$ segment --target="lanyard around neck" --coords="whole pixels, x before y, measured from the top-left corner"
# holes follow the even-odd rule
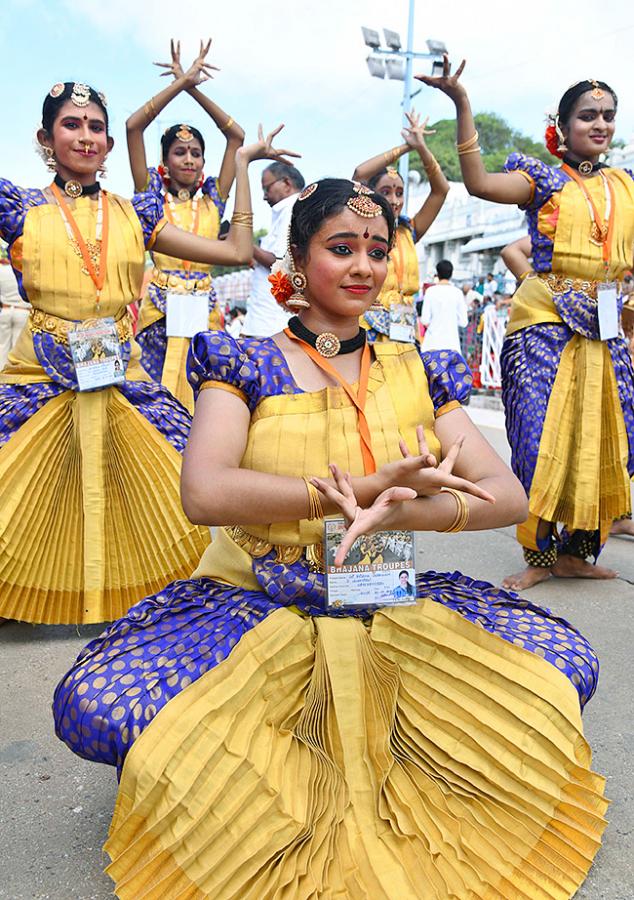
[[[299,338],[287,328],[283,331],[290,339],[299,343],[303,350],[313,361],[318,367],[332,378],[341,386],[357,410],[357,415],[360,439],[360,444],[365,476],[376,472],[376,463],[373,454],[371,436],[365,412],[371,360],[370,346],[366,343],[362,354],[359,387],[356,393],[353,388],[334,367],[309,344]]]
[[[51,184],[51,190],[58,204],[64,222],[69,226],[78,248],[85,267],[96,289],[97,298],[97,305],[99,305],[100,296],[105,282],[107,253],[108,247],[109,217],[108,201],[106,192],[101,190],[102,206],[102,216],[101,228],[101,235],[96,235],[99,242],[99,252],[98,263],[96,268],[85,240],[69,207],[55,183]]]
[[[602,257],[604,265],[607,271],[610,259],[610,251],[614,226],[615,210],[615,198],[613,185],[607,175],[600,170],[600,174],[606,191],[606,206],[609,205],[609,213],[606,208],[607,224],[603,221],[582,177],[571,167],[567,164],[563,164],[561,168],[575,181],[584,195],[593,220],[593,230],[597,242],[602,246]]]

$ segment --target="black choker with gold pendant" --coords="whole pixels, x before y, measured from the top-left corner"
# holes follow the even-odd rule
[[[96,182],[90,185],[82,185],[79,181],[72,179],[65,182],[58,173],[53,180],[57,187],[64,191],[67,196],[72,199],[76,199],[81,196],[89,196],[97,194],[100,189],[100,183]]]
[[[288,321],[288,329],[298,338],[316,349],[321,356],[327,358],[350,353],[362,348],[366,342],[366,330],[362,327],[354,338],[341,341],[333,332],[325,332],[317,334],[309,330],[298,317],[294,316]]]

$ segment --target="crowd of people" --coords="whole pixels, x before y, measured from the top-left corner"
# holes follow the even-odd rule
[[[53,183],[39,190],[0,179],[0,229],[20,291],[15,312],[28,317],[0,375],[0,616],[33,623],[110,623],[81,653],[54,691],[55,732],[78,756],[117,767],[120,789],[106,843],[118,898],[429,897],[572,897],[587,875],[606,827],[603,779],[592,771],[580,713],[596,689],[599,665],[591,645],[572,624],[516,593],[552,576],[606,579],[615,574],[595,564],[615,519],[628,522],[634,452],[634,369],[618,320],[634,242],[634,176],[600,162],[613,136],[618,97],[605,82],[584,79],[565,91],[547,137],[561,167],[513,152],[502,174],[485,172],[462,69],[419,79],[455,103],[458,156],[469,193],[527,210],[531,246],[511,249],[510,269],[524,256],[503,351],[503,391],[513,471],[501,460],[462,409],[472,382],[458,336],[481,292],[453,287],[451,264],[442,260],[421,305],[422,342],[415,326],[419,278],[415,246],[441,209],[449,185],[425,142],[426,126],[412,112],[401,144],[358,165],[352,177],[304,181],[294,152],[275,146],[281,127],[245,145],[245,131],[201,89],[211,70],[203,43],[186,71],[175,43],[165,67],[173,81],[128,119],[128,149],[136,194],[130,200],[103,190],[98,180],[112,146],[106,97],[83,82],[54,83],[44,100],[38,142]],[[323,523],[338,515],[347,527],[332,564],[337,569],[354,546],[397,546],[413,531],[476,531],[516,524],[527,567],[498,588],[460,573],[421,572],[412,585],[406,566],[397,563],[394,605],[329,603]],[[204,176],[205,140],[196,128],[177,122],[163,134],[159,164],[148,164],[143,135],[149,124],[182,91],[201,106],[227,140],[218,176]],[[210,276],[212,265],[239,266],[255,261],[252,303],[224,322]],[[407,219],[396,159],[418,152],[431,187],[422,209]],[[263,158],[262,190],[273,211],[269,235],[254,249],[248,165]],[[235,181],[234,211],[227,234],[219,234],[224,207]],[[494,303],[500,287],[492,274],[482,284],[483,303]],[[143,295],[135,338],[128,306]],[[154,263],[143,292],[145,250]]]

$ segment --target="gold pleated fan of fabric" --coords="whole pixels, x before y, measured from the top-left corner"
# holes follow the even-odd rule
[[[175,578],[189,576],[208,542],[208,533],[192,525],[185,517],[179,495],[181,456],[118,391],[112,389],[89,393],[64,393],[47,402],[4,446],[0,459],[0,616],[39,623],[87,623],[113,620],[125,614],[129,607]]]
[[[371,627],[356,619],[303,618],[285,609],[277,610],[242,639],[227,659],[171,700],[135,742],[126,760],[106,850],[112,861],[108,869],[120,900],[229,900],[341,898],[534,900],[571,897],[583,881],[600,844],[607,802],[603,797],[603,779],[590,771],[590,751],[582,735],[577,694],[564,676],[544,660],[487,632],[431,600],[375,615]]]

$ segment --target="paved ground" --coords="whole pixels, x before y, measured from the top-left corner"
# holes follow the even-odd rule
[[[14,624],[0,629],[0,841],[2,861],[0,896],[4,900],[101,900],[112,896],[110,880],[101,872],[106,859],[100,849],[105,839],[116,792],[114,771],[78,759],[53,737],[49,704],[56,682],[85,643],[99,632],[99,627],[36,627]],[[634,866],[632,852],[634,825],[634,707],[631,687],[634,682],[632,639],[634,632],[634,541],[610,539],[603,560],[621,573],[618,581],[599,583],[553,580],[532,590],[530,597],[572,620],[591,640],[600,656],[602,671],[599,691],[584,714],[587,736],[594,749],[594,768],[608,777],[608,794],[612,801],[604,844],[588,880],[577,896],[583,900],[631,900],[634,896]],[[450,571],[457,568],[470,575],[499,583],[504,574],[522,564],[511,528],[491,533],[450,536],[420,535],[420,563],[424,567]],[[479,421],[491,441],[503,454],[507,450],[499,418],[488,411]],[[482,414],[473,410],[474,420]]]

